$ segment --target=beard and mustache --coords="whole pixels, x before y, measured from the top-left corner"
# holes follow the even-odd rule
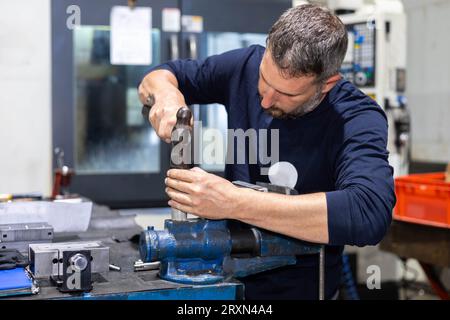
[[[268,114],[274,118],[279,119],[296,119],[314,110],[321,102],[323,97],[322,90],[321,86],[316,92],[313,97],[312,97],[307,101],[301,105],[297,107],[294,111],[288,113],[278,108],[273,106],[263,110]],[[262,96],[260,96],[260,100],[262,101]]]

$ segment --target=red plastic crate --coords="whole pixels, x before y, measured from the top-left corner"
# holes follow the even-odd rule
[[[395,179],[395,190],[397,198],[397,203],[394,209],[394,219],[415,223],[424,224],[439,227],[450,228],[450,183],[445,183],[445,173],[438,173],[415,174],[399,177]]]

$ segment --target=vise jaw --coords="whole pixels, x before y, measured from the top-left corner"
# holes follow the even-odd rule
[[[202,219],[190,219],[183,221],[165,220],[165,229],[161,231],[155,231],[153,227],[150,227],[141,234],[139,248],[142,261],[146,262],[161,261],[159,276],[163,279],[179,283],[196,284],[208,284],[223,281],[224,277],[223,264],[224,258],[230,255],[231,249],[231,240],[229,232],[226,227],[226,220],[217,221]]]
[[[210,284],[223,281],[227,278],[241,277],[296,263],[297,255],[316,254],[320,253],[320,246],[312,244],[256,228],[243,229],[236,232],[228,227],[228,220],[189,219],[184,221],[165,220],[165,230],[156,231],[151,227],[141,233],[139,249],[142,261],[147,262],[160,261],[160,267],[159,276],[163,279],[175,282],[189,284]]]

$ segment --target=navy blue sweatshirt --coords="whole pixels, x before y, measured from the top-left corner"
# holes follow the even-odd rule
[[[340,80],[315,110],[299,118],[286,120],[274,119],[262,109],[258,92],[259,68],[265,48],[260,46],[252,46],[248,48],[234,50],[202,60],[179,60],[166,63],[155,68],[170,70],[176,77],[187,104],[200,104],[219,103],[225,105],[228,116],[228,128],[233,129],[279,129],[279,161],[287,161],[294,165],[299,177],[295,189],[301,194],[325,192],[327,200],[329,244],[326,248],[326,297],[331,298],[340,286],[341,258],[344,245],[375,245],[383,238],[391,222],[391,214],[395,201],[393,182],[393,169],[388,165],[387,136],[387,121],[384,112],[375,102],[346,80]],[[318,299],[318,256],[299,256],[296,265],[281,268],[240,279],[245,283],[245,294],[247,299]],[[226,164],[226,177],[230,180],[241,180],[251,182],[268,181],[267,176],[261,174],[262,163],[255,164]]]

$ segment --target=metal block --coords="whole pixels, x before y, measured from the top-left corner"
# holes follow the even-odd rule
[[[99,242],[65,242],[63,243],[29,244],[29,257],[31,265],[31,270],[36,278],[45,278],[51,276],[61,276],[63,273],[63,253],[66,251],[71,251],[86,250],[90,251],[92,259],[91,264],[91,273],[98,273],[107,272],[109,269],[109,247],[104,246]]]
[[[0,249],[15,249],[19,251],[21,253],[25,255],[28,255],[29,249],[29,245],[31,244],[48,243],[48,241],[43,240],[41,241],[29,241],[21,242],[23,241],[13,242],[4,242],[0,243]]]
[[[0,243],[15,242],[47,241],[46,242],[52,241],[53,237],[53,227],[47,223],[21,223],[19,224],[4,224],[0,225]]]
[[[50,248],[50,244],[30,244],[29,248],[29,252],[30,268],[32,272],[36,278],[47,278],[53,275],[57,276],[59,271],[59,250],[54,248]]]

